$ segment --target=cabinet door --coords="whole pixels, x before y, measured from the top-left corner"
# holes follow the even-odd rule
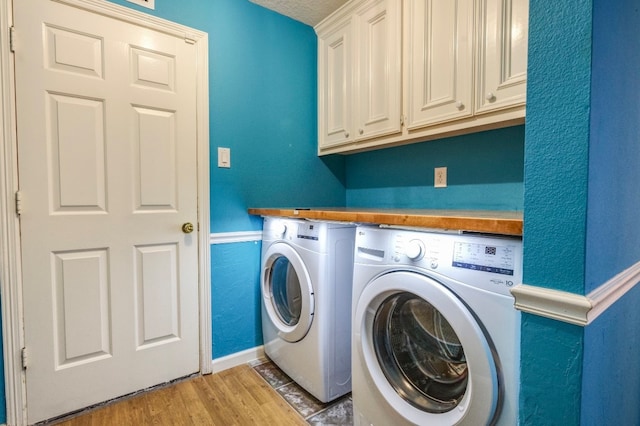
[[[478,0],[478,21],[479,25],[478,40],[478,81],[476,97],[476,112],[481,113],[524,104],[526,99],[526,78],[528,38],[528,18],[529,0]]]
[[[355,124],[357,131],[356,140],[402,132],[400,120],[401,109],[401,3],[397,0],[376,0],[370,1],[356,11],[354,21],[357,37],[357,61],[356,61],[354,98],[356,119]]]
[[[407,128],[411,129],[470,116],[473,112],[473,31],[474,25],[473,0],[405,0],[405,65],[407,110]]]
[[[319,121],[318,125],[319,139],[319,149],[350,142],[354,139],[352,128],[353,124],[352,81],[353,70],[351,26],[351,17],[335,24],[330,30],[318,37],[318,74]]]

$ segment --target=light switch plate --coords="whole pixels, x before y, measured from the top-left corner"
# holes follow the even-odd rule
[[[148,8],[153,10],[154,8],[155,10],[155,0],[126,0],[129,2]]]
[[[230,148],[218,147],[218,167],[221,168],[229,168],[231,167],[230,160]]]

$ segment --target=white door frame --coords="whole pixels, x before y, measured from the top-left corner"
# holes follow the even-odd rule
[[[26,424],[27,417],[25,375],[22,365],[22,350],[24,343],[22,301],[21,253],[19,228],[19,219],[16,213],[16,192],[18,188],[18,172],[15,103],[15,82],[13,56],[9,43],[0,43],[0,287],[6,405],[8,425]],[[200,373],[207,374],[212,372],[210,273],[209,135],[208,46],[208,34],[203,32],[102,0],[52,0],[183,38],[187,42],[195,45],[197,53],[196,79],[197,89],[197,148],[198,210],[199,283]],[[5,0],[0,7],[0,31],[3,40],[9,40],[8,35],[13,24],[13,0]],[[17,29],[14,45],[19,50],[19,29]]]

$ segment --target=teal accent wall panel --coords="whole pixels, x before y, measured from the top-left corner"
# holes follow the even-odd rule
[[[520,424],[527,426],[551,425],[574,426],[580,425],[581,376],[583,356],[583,328],[534,315],[522,314],[521,358]]]
[[[594,14],[593,61],[592,83],[591,134],[589,160],[589,185],[587,257],[586,270],[586,292],[590,292],[613,276],[640,261],[640,95],[640,38],[637,31],[640,26],[640,13],[637,0],[623,0],[612,3],[604,0],[595,0]]]
[[[524,125],[443,139],[349,155],[346,160],[347,207],[381,208],[473,209],[506,210],[523,210]],[[434,167],[447,167],[447,188],[434,188]]]
[[[345,201],[343,158],[324,160],[317,156],[317,40],[314,30],[308,26],[245,1],[219,0],[217,4],[222,7],[211,16],[211,121],[212,146],[211,159],[211,232],[261,229],[261,220],[248,216],[245,209],[252,207],[344,206]],[[231,169],[216,168],[218,146],[231,148]]]
[[[4,379],[4,358],[0,355],[0,424],[6,423],[7,418],[6,411],[6,396],[5,392]],[[0,354],[4,354],[3,345],[3,339],[0,339]],[[2,330],[2,319],[0,316],[0,330]]]
[[[640,13],[637,1],[625,0],[614,2],[594,0],[591,128],[586,263],[586,292],[592,291],[614,276],[640,261],[640,184],[640,101],[640,80],[637,75],[640,68],[640,41],[637,30],[640,25]],[[628,425],[640,423],[640,373],[640,358],[636,350],[640,345],[640,285],[630,291],[585,329],[585,355],[582,390],[582,425]]]
[[[524,220],[524,281],[528,284],[584,294],[584,267],[589,141],[591,42],[591,0],[569,1],[542,0],[530,2],[530,31],[528,65],[527,122],[525,138]]]
[[[213,244],[211,248],[212,286],[211,293],[212,315],[212,354],[215,359],[258,346],[262,344],[261,316],[260,305],[261,301],[260,286],[260,266],[261,242],[243,242],[245,243]]]
[[[581,413],[581,425],[636,425],[640,424],[640,358],[638,351],[640,344],[640,312],[638,305],[640,298],[640,285],[636,285],[633,289],[606,311],[585,329],[584,356]]]

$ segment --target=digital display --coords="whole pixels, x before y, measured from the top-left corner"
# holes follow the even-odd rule
[[[303,224],[299,224],[298,229],[297,237],[300,239],[316,240],[317,242],[319,235],[319,231],[316,226],[312,223],[305,223]]]
[[[485,244],[457,242],[454,245],[454,249],[452,266],[467,269],[494,273],[506,275],[513,275],[515,263],[514,250],[512,246],[489,246]]]

